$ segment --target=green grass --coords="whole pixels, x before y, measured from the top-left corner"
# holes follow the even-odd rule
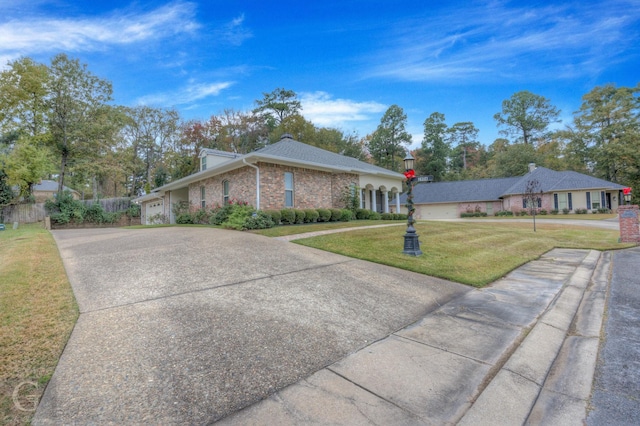
[[[8,229],[0,233],[0,424],[7,425],[29,424],[34,408],[53,372],[78,316],[78,309],[55,243],[50,233],[42,228],[42,224],[20,225],[18,230]],[[16,389],[19,404],[27,411],[20,410],[13,398]]]
[[[419,222],[416,227],[421,243],[422,256],[412,257],[402,253],[404,229],[393,227],[364,229],[297,240],[296,243],[348,256],[417,272],[475,286],[483,286],[505,275],[510,271],[540,256],[553,248],[568,248],[606,250],[626,248],[634,245],[618,243],[619,232],[610,230],[539,223],[537,232],[533,232],[532,225],[506,221],[502,223]]]
[[[406,221],[376,220],[356,220],[358,221],[338,222],[325,222],[309,224],[291,225],[278,226],[267,229],[250,231],[250,232],[271,237],[275,237],[321,231],[336,229],[340,229],[357,227],[396,224],[401,225],[406,224]]]

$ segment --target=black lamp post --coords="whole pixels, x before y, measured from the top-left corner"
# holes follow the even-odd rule
[[[623,195],[625,202],[626,205],[628,205],[631,203],[632,191],[630,187],[628,188],[624,188],[623,191]]]
[[[407,192],[407,206],[408,214],[407,229],[404,238],[404,248],[403,253],[408,255],[417,256],[421,255],[420,244],[418,237],[419,237],[413,225],[414,221],[413,216],[415,209],[413,205],[413,196],[412,192],[413,188],[413,183],[415,179],[414,162],[414,158],[408,153],[404,159],[405,173],[407,180],[408,191]]]

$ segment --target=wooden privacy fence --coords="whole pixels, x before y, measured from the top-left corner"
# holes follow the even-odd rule
[[[11,205],[3,207],[0,212],[0,222],[7,223],[12,223],[16,222],[23,223],[33,223],[43,221],[47,214],[43,203],[37,203],[33,204],[25,204]]]
[[[43,221],[47,214],[44,203],[37,203],[33,204],[25,204],[11,205],[0,208],[0,223],[11,223],[15,222],[24,223],[34,223]],[[95,200],[84,200],[83,203],[88,207],[95,203],[101,204],[105,211],[110,213],[128,210],[131,205],[131,198],[122,197],[120,198],[112,198]]]

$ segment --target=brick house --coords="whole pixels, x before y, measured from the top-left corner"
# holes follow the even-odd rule
[[[54,198],[57,193],[58,189],[58,182],[51,180],[42,180],[40,183],[33,185],[32,192],[36,203],[42,203],[49,199]],[[81,198],[81,194],[77,191],[70,188],[66,186],[62,187],[65,191],[69,191],[72,195],[73,199],[78,200]]]
[[[523,210],[528,210],[527,201],[524,196],[528,182],[537,181],[542,192],[537,207],[548,211],[568,209],[572,214],[577,209],[585,209],[589,211],[595,211],[600,208],[607,208],[615,211],[621,203],[621,192],[624,186],[572,171],[556,171],[530,164],[528,174],[518,177],[430,183],[414,185],[415,219],[436,219],[457,218],[462,213],[469,211],[486,212],[490,217],[499,211],[510,211],[516,214]],[[404,207],[406,195],[400,199]]]
[[[141,204],[142,224],[149,224],[159,222],[175,223],[173,207],[176,203],[187,202],[192,210],[205,207],[209,208],[222,205],[232,200],[245,201],[259,210],[294,208],[299,209],[322,208],[342,208],[344,191],[359,189],[361,207],[381,213],[400,210],[400,193],[402,189],[403,175],[356,159],[331,152],[293,140],[290,134],[284,134],[279,142],[244,155],[209,149],[203,149],[200,154],[200,171],[155,189],[148,194],[134,200]]]

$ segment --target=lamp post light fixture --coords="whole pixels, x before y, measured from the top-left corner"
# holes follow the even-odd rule
[[[629,187],[623,189],[623,194],[624,200],[626,205],[629,205],[631,202],[632,193],[632,189]]]
[[[413,195],[412,193],[414,181],[416,178],[414,168],[414,159],[409,152],[404,159],[405,172],[404,174],[407,180],[407,184],[408,188],[407,193],[407,208],[408,212],[407,229],[404,238],[404,248],[403,253],[408,255],[417,256],[421,255],[419,237],[414,227],[414,220],[413,216],[415,209],[413,205]]]

